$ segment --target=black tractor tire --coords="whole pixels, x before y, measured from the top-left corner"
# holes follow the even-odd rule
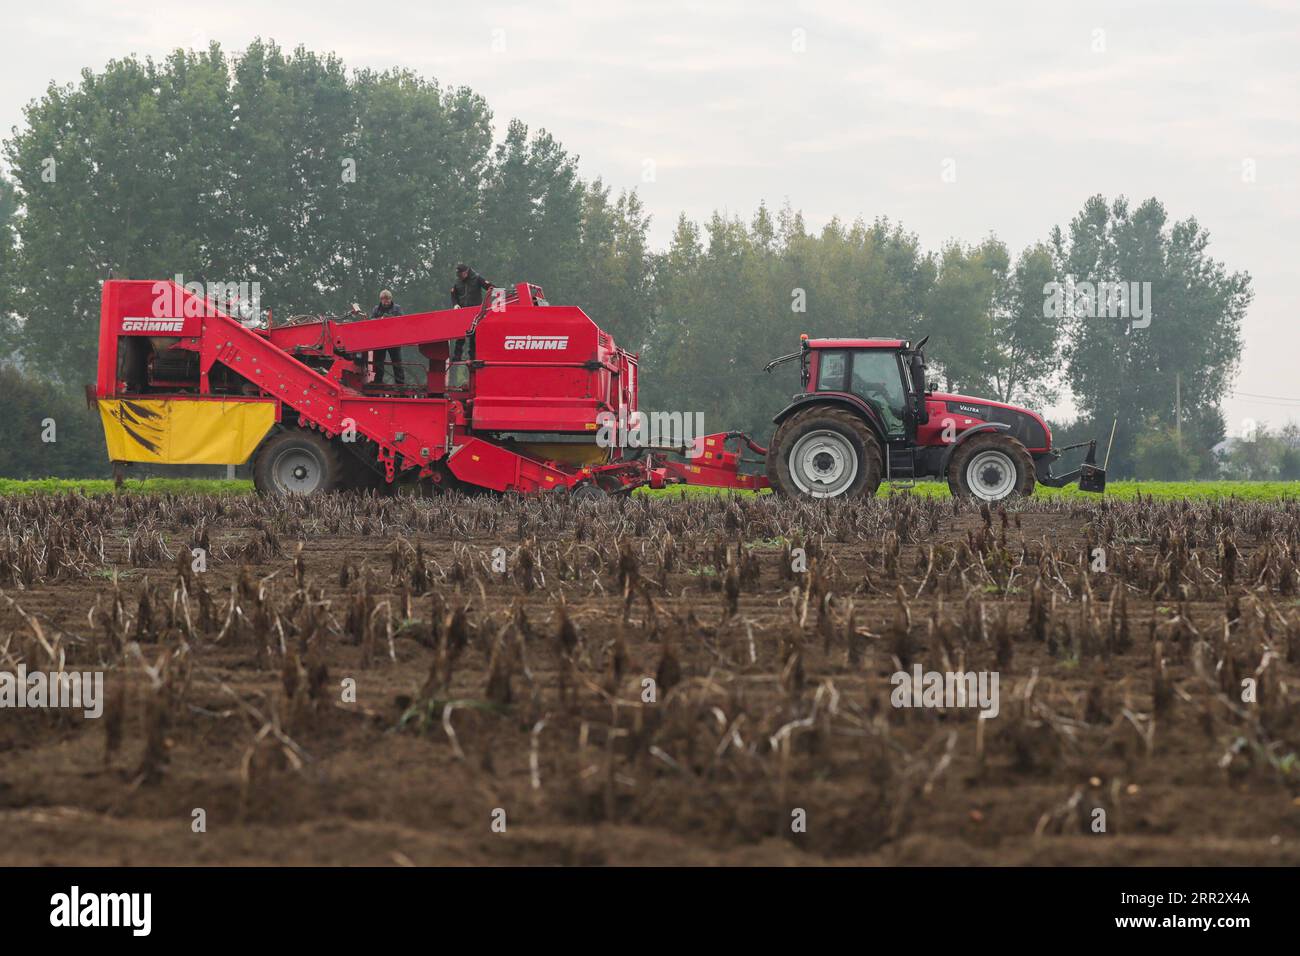
[[[842,498],[873,497],[877,492],[883,476],[883,458],[879,441],[868,425],[861,417],[846,409],[827,405],[816,405],[793,414],[780,425],[769,447],[766,468],[770,485],[777,494],[818,498]]]
[[[996,433],[982,433],[973,436],[959,445],[952,454],[947,471],[947,479],[952,494],[957,497],[970,497],[993,503],[1013,497],[1030,497],[1037,483],[1033,460],[1022,443],[1008,435]]]
[[[253,462],[253,477],[255,488],[259,493],[269,495],[309,495],[327,493],[345,487],[348,473],[341,451],[335,444],[314,432],[298,428],[289,428],[272,437],[258,449]]]
[[[570,493],[571,499],[577,502],[588,503],[598,503],[610,499],[609,493],[598,485],[593,483],[586,483],[574,489]]]

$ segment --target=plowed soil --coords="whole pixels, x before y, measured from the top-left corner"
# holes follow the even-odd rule
[[[544,499],[330,497],[313,501],[184,497],[0,497],[0,669],[103,671],[106,705],[96,720],[68,710],[0,709],[0,864],[41,864],[724,864],[1300,864],[1300,614],[1296,607],[1300,515],[1294,507],[1238,502],[1018,503],[1005,509],[899,495],[861,503],[819,504],[768,498],[641,498],[593,504]],[[976,707],[894,707],[892,675],[921,670],[997,674],[998,714],[982,720]]]

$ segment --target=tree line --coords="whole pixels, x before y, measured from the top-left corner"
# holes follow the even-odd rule
[[[1194,219],[1171,221],[1161,202],[1089,197],[1074,219],[1016,255],[997,237],[928,250],[898,222],[834,220],[814,231],[793,207],[760,207],[747,219],[716,213],[703,223],[680,217],[666,250],[649,247],[649,217],[638,195],[579,177],[576,158],[549,134],[513,120],[495,145],[488,103],[466,87],[449,88],[405,70],[349,70],[339,58],[258,40],[237,56],[219,48],[176,52],[161,62],[122,58],[68,86],[49,86],[2,148],[9,175],[0,179],[0,346],[24,375],[73,391],[93,379],[100,282],[109,276],[257,282],[275,315],[337,313],[390,287],[407,312],[446,306],[455,263],[466,260],[499,285],[526,280],[543,285],[551,302],[579,305],[623,345],[641,353],[643,408],[703,412],[709,429],[743,428],[764,439],[772,416],[799,386],[790,366],[764,375],[766,361],[797,348],[799,335],[929,337],[933,375],[948,389],[1036,406],[1054,402],[1066,388],[1079,408],[1079,420],[1058,425],[1057,441],[1106,434],[1118,419],[1113,473],[1174,472],[1171,477],[1208,476],[1215,466],[1209,451],[1225,434],[1221,403],[1237,368],[1251,279],[1210,257],[1208,232]],[[1149,283],[1142,320],[1073,308],[1075,283]],[[1053,284],[1072,290],[1067,310],[1051,307]]]

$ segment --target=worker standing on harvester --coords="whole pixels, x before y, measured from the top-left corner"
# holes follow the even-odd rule
[[[493,285],[467,265],[462,263],[456,266],[457,281],[450,291],[454,308],[482,306],[484,293],[492,289]]]
[[[383,367],[385,362],[392,362],[394,385],[404,385],[404,376],[401,364],[401,347],[392,348],[376,350],[374,356],[375,369],[374,382],[383,384]],[[378,304],[372,311],[370,317],[372,319],[404,315],[402,311],[393,298],[390,290],[381,290]]]
[[[484,299],[484,293],[492,290],[494,286],[466,264],[461,263],[456,266],[457,281],[451,289],[453,308],[472,307],[481,307]],[[454,350],[453,361],[460,361],[462,354],[464,340],[457,340]]]

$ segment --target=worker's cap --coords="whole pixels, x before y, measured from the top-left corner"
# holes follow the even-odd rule
[[[469,271],[469,267],[465,263],[460,263],[456,265],[455,270],[457,272],[465,272]]]

